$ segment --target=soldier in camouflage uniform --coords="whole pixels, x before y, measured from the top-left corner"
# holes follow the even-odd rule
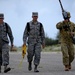
[[[1,73],[1,68],[2,64],[4,67],[4,71],[5,73],[11,70],[11,68],[6,66],[9,65],[9,44],[8,46],[9,41],[7,35],[9,36],[11,42],[11,46],[13,46],[13,37],[11,29],[9,25],[3,21],[4,19],[4,14],[2,13],[0,13],[0,71]]]
[[[37,12],[33,12],[32,15],[33,20],[31,21],[27,23],[25,30],[24,29],[23,40],[24,44],[22,45],[26,45],[26,41],[28,36],[28,42],[27,40],[28,46],[28,50],[27,51],[28,55],[27,56],[29,64],[28,69],[30,72],[32,69],[32,65],[33,55],[34,57],[34,63],[35,67],[34,68],[34,72],[40,72],[37,70],[37,66],[38,66],[40,62],[41,52],[41,44],[44,49],[45,45],[45,35],[44,30],[42,25],[43,24],[37,21],[38,15],[38,13]],[[29,27],[28,24],[28,23],[29,23]],[[28,30],[28,28],[29,28],[29,29]]]
[[[71,64],[74,59],[74,49],[72,37],[73,37],[75,30],[75,24],[74,23],[70,21],[70,17],[71,17],[69,12],[67,12],[68,14],[68,19],[65,19],[64,21],[57,23],[56,27],[58,27],[56,28],[60,30],[60,35],[61,49],[63,57],[63,63],[65,67],[65,71],[69,71],[71,68]]]

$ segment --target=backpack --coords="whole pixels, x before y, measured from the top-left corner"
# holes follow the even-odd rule
[[[30,25],[28,21],[27,25],[27,29],[28,33],[30,32]],[[39,36],[41,36],[42,26],[41,22],[40,24],[40,28],[39,32],[40,32]],[[29,35],[30,34],[28,34],[28,35]]]

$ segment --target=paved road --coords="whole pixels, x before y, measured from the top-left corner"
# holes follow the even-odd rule
[[[40,72],[38,73],[34,73],[34,65],[31,67],[33,67],[32,71],[28,71],[27,65],[28,65],[26,56],[24,60],[23,59],[23,63],[22,67],[19,67],[19,64],[21,60],[21,53],[16,52],[12,53],[14,52],[10,53],[10,65],[8,66],[12,67],[12,70],[9,72],[5,74],[4,72],[3,74],[3,66],[2,69],[2,73],[0,75],[75,75],[75,59],[72,64],[72,69],[69,71],[68,72],[64,71],[64,67],[62,63],[62,54],[60,53],[51,53],[51,52],[49,53],[45,52],[47,53],[42,53],[41,60],[40,64],[38,69],[39,69]]]

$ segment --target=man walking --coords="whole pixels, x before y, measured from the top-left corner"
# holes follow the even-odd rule
[[[37,69],[38,66],[40,62],[41,52],[41,44],[44,49],[45,45],[45,35],[42,23],[41,23],[37,21],[38,17],[38,12],[33,12],[32,15],[32,21],[28,22],[24,31],[23,38],[23,40],[24,44],[22,45],[26,45],[26,40],[27,40],[28,48],[27,53],[29,54],[27,56],[29,65],[28,66],[28,70],[31,71],[32,69],[32,65],[33,55],[34,57],[34,63],[35,67],[34,68],[34,72],[39,72]],[[27,38],[28,38],[29,39],[27,39]]]
[[[57,23],[56,28],[57,26],[57,30],[58,28],[60,32],[60,37],[61,41],[60,39],[61,45],[61,49],[63,57],[63,63],[65,67],[65,71],[69,71],[71,68],[71,63],[73,62],[74,58],[74,52],[73,39],[72,41],[74,34],[75,36],[75,24],[74,23],[70,21],[70,18],[71,16],[69,12],[67,12],[67,18],[64,19],[64,21]]]
[[[9,63],[9,44],[8,46],[9,41],[7,36],[9,36],[11,43],[11,48],[13,45],[13,37],[11,29],[9,25],[3,21],[4,19],[4,14],[2,13],[0,13],[0,74],[1,72],[1,68],[2,64],[4,67],[4,71],[5,73],[11,70],[11,69],[12,68],[8,67]]]

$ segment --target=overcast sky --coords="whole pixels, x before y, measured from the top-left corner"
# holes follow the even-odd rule
[[[50,38],[54,38],[55,40],[58,30],[56,28],[56,23],[63,20],[61,12],[61,8],[58,0],[0,0],[0,13],[4,13],[5,17],[4,21],[8,23],[12,29],[12,30],[14,37],[14,45],[19,46],[21,46],[23,43],[22,39],[23,37],[23,33],[27,22],[32,20],[32,12],[38,12],[39,14],[39,16],[38,21],[39,21],[43,24],[45,32]],[[71,22],[72,20],[75,24],[75,0],[61,0],[64,8],[65,10],[70,12],[71,14]]]

